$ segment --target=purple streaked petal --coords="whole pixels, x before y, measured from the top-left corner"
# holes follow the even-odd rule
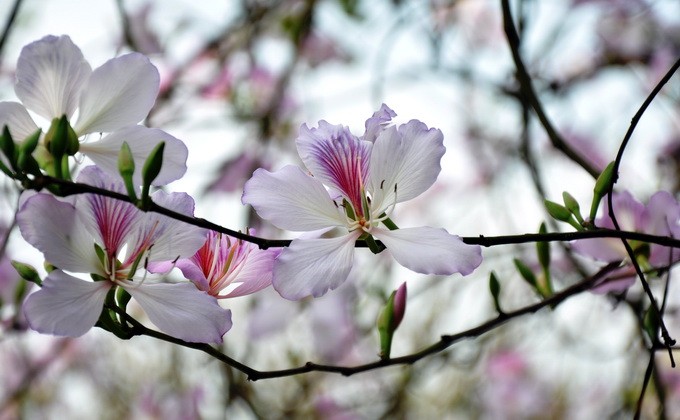
[[[91,230],[96,238],[97,243],[104,246],[110,256],[117,256],[118,251],[123,247],[128,237],[143,217],[143,213],[135,206],[130,203],[95,194],[84,194],[77,197],[76,204],[80,210],[84,220],[89,224]],[[104,172],[96,166],[90,166],[83,169],[77,178],[78,182],[113,191],[124,192],[122,181]]]
[[[224,297],[234,297],[243,296],[257,292],[271,285],[272,281],[272,272],[275,259],[280,254],[280,250],[271,249],[265,250],[261,250],[252,244],[247,244],[251,249],[244,264],[241,269],[237,272],[232,281],[234,283],[241,283]]]
[[[481,247],[474,245],[466,245],[459,237],[449,234],[445,229],[426,227],[398,229],[392,231],[380,228],[375,228],[370,231],[375,237],[381,240],[398,263],[407,268],[416,272],[426,274],[448,275],[456,273],[467,275],[473,272],[482,262]]]
[[[59,270],[55,270],[49,274],[44,281],[41,289],[28,296],[23,307],[24,313],[31,328],[40,333],[75,337],[83,335],[94,326],[101,313],[105,298],[112,285],[109,281],[91,282],[82,280],[71,276]]]
[[[365,132],[363,139],[367,141],[374,142],[379,135],[397,114],[393,110],[383,103],[378,111],[375,112],[365,123]]]
[[[355,210],[361,209],[361,188],[368,175],[372,143],[361,140],[351,134],[348,128],[340,125],[332,125],[322,120],[319,124],[319,128],[309,128],[302,124],[296,143],[299,155],[311,173],[324,184],[342,193],[345,198],[354,206]]]
[[[152,185],[164,185],[182,177],[186,171],[186,162],[188,154],[188,150],[183,142],[162,130],[134,125],[116,131],[107,135],[99,140],[81,144],[80,151],[100,167],[112,175],[118,175],[118,156],[123,142],[127,142],[132,153],[135,164],[134,182],[138,185],[142,185],[142,168],[151,151],[161,142],[165,142],[162,168],[158,176],[154,181]]]
[[[17,222],[24,239],[43,253],[49,262],[62,269],[75,272],[105,274],[95,252],[93,232],[83,228],[83,222],[78,214],[78,210],[71,204],[60,201],[48,194],[38,193],[26,199],[17,215]]]
[[[252,205],[260,217],[270,222],[281,229],[296,231],[307,231],[321,229],[333,226],[346,226],[345,217],[333,202],[323,185],[316,179],[306,174],[298,167],[289,165],[273,173],[262,169],[256,170],[250,180],[246,182],[242,198],[242,203]]]
[[[298,300],[308,296],[319,297],[341,285],[347,278],[352,267],[355,242],[360,234],[360,230],[339,237],[331,238],[294,240],[289,247],[282,250],[274,265],[272,285],[282,297],[292,300]]]
[[[14,141],[18,143],[22,141],[32,134],[36,132],[39,128],[32,119],[24,106],[19,103],[7,101],[8,102],[0,102],[0,130],[7,126]]]
[[[92,72],[80,98],[79,108],[80,114],[74,128],[79,135],[97,132],[111,132],[141,122],[148,114],[156,99],[159,90],[160,78],[157,68],[144,55],[137,53],[131,53],[110,60]]]
[[[156,284],[125,282],[123,286],[145,311],[151,322],[164,332],[174,337],[190,342],[213,343],[222,343],[222,336],[232,327],[231,316],[231,311],[221,308],[215,298],[197,289],[194,285],[186,283],[176,284],[160,283]]]
[[[179,257],[187,258],[194,254],[204,243],[206,234],[204,229],[188,224],[154,212],[143,213],[141,221],[128,239],[128,243],[137,249],[128,253],[129,256],[135,256],[139,250],[149,249],[148,262],[174,260]],[[193,216],[195,204],[193,198],[185,193],[167,193],[160,190],[152,194],[152,199],[156,204],[187,216]]]
[[[426,191],[436,180],[441,170],[441,159],[445,151],[442,132],[437,129],[428,129],[426,125],[416,120],[412,120],[398,128],[391,126],[382,131],[374,143],[371,159],[371,168],[369,190],[373,195],[373,206],[377,209],[384,209],[394,202],[403,202],[416,197]]]
[[[92,71],[90,66],[85,60],[80,50],[67,35],[58,37],[54,36],[48,36],[25,46],[22,50],[17,63],[15,90],[17,96],[26,107],[49,120],[66,115],[69,119],[74,113],[80,93]]]

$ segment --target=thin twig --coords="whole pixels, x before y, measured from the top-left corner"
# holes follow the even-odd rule
[[[516,77],[520,85],[521,92],[530,104],[554,147],[559,150],[595,178],[599,175],[599,171],[582,156],[570,147],[553,126],[546,114],[540,101],[533,87],[533,84],[521,57],[519,50],[520,39],[515,28],[508,0],[501,0],[503,15],[504,28],[513,59],[517,70]]]
[[[494,318],[475,327],[455,334],[441,336],[439,341],[419,351],[409,355],[388,359],[382,359],[369,363],[353,366],[328,365],[309,362],[299,367],[268,371],[260,371],[235,360],[227,356],[209,344],[186,342],[182,340],[148,328],[144,326],[118,307],[112,306],[107,307],[122,316],[125,321],[132,325],[130,335],[145,335],[185,347],[200,350],[222,362],[246,374],[249,380],[270,379],[297,375],[316,371],[323,372],[336,373],[346,376],[395,365],[410,365],[430,355],[438,353],[465,339],[476,338],[499,327],[513,319],[536,312],[546,307],[554,308],[569,298],[590,288],[618,267],[618,263],[611,263],[592,276],[546,299],[531,305],[512,311],[499,314]]]
[[[11,10],[7,21],[0,37],[0,69],[2,65],[2,56],[4,47],[10,34],[18,13],[22,0],[15,0]]]

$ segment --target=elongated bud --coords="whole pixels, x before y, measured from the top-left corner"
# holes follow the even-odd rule
[[[576,218],[578,222],[582,224],[584,220],[580,212],[580,205],[573,196],[568,193],[569,192],[563,191],[562,195],[565,206]]]
[[[597,179],[594,188],[594,193],[589,216],[591,221],[595,220],[596,213],[602,198],[608,193],[611,188],[614,177],[614,161],[612,161],[601,173]]]
[[[394,334],[401,322],[405,313],[407,292],[406,283],[403,283],[397,290],[393,291],[385,305],[378,316],[377,325],[380,337],[380,357],[383,359],[389,359],[391,351],[391,346]]]
[[[503,314],[504,312],[501,307],[500,302],[501,285],[496,276],[492,270],[489,277],[489,289],[493,299],[494,306],[496,310],[499,314]]]
[[[64,115],[60,118],[54,118],[45,136],[45,145],[48,150],[55,158],[55,160],[59,160],[65,154],[68,147],[68,122],[66,116]]]
[[[135,168],[135,164],[133,156],[129,146],[127,142],[123,142],[118,158],[118,168],[123,180],[130,199],[135,203],[137,200],[133,178]]]
[[[142,173],[142,177],[144,186],[150,186],[156,178],[160,172],[162,168],[163,160],[163,154],[164,150],[165,142],[160,142],[151,152],[148,157],[143,167]]]
[[[551,258],[550,253],[550,246],[548,242],[536,242],[537,253],[538,261],[545,270],[549,267]],[[539,234],[547,234],[547,229],[545,223],[541,223],[539,230]]]
[[[25,280],[36,284],[41,287],[42,281],[36,269],[30,265],[16,261],[12,260],[11,263],[21,278]]]
[[[517,259],[512,259],[515,265],[517,270],[524,280],[528,282],[535,290],[537,286],[537,280],[535,275],[528,266],[525,265],[521,260]]]
[[[559,221],[567,222],[572,218],[572,213],[565,207],[559,204],[549,200],[544,200],[544,205],[550,216]]]
[[[15,145],[7,125],[5,125],[0,136],[0,149],[7,159],[12,167],[16,169],[16,158]]]

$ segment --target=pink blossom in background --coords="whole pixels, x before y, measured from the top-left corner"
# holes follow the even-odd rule
[[[485,414],[484,418],[503,419],[514,419],[539,417],[547,413],[550,405],[551,396],[547,387],[536,378],[531,375],[524,355],[515,351],[508,350],[495,352],[489,356],[486,366],[486,379],[482,394]]]
[[[123,142],[128,142],[135,162],[135,181],[141,185],[141,169],[148,155],[158,143],[165,142],[163,167],[158,177],[154,180],[155,185],[163,185],[182,177],[186,171],[186,162],[188,151],[184,143],[162,130],[138,125],[148,114],[155,102],[159,89],[159,72],[144,55],[136,53],[127,54],[110,60],[93,71],[81,52],[67,35],[59,37],[47,36],[24,47],[18,59],[16,74],[15,93],[22,103],[5,101],[0,103],[0,127],[7,125],[15,141],[21,141],[39,129],[29,114],[29,110],[49,121],[66,115],[81,142],[79,151],[109,173],[118,176],[118,155]],[[36,153],[48,154],[47,149],[41,148]],[[70,120],[77,112],[78,118],[74,121]],[[109,134],[100,138],[101,133]]]
[[[318,128],[311,129],[303,125],[296,143],[300,156],[311,175],[296,166],[287,166],[274,173],[259,168],[245,185],[242,202],[253,206],[259,216],[282,229],[312,232],[293,241],[291,245],[282,251],[274,267],[272,285],[286,299],[299,299],[311,295],[317,298],[345,282],[353,263],[355,241],[363,235],[371,235],[382,241],[394,258],[402,265],[418,273],[447,275],[455,273],[470,274],[482,261],[480,247],[466,245],[458,238],[441,229],[422,227],[391,230],[378,226],[391,214],[396,204],[419,196],[434,183],[441,169],[440,162],[445,150],[441,131],[429,128],[416,119],[398,127],[385,125],[385,115],[394,112],[383,106],[366,124],[367,129],[377,123],[381,128],[374,142],[353,136],[346,127],[321,121]]]
[[[680,205],[670,193],[664,191],[660,191],[651,196],[646,206],[640,203],[627,190],[619,193],[614,193],[612,200],[616,217],[622,230],[639,232],[656,235],[680,238]],[[596,260],[607,262],[624,261],[630,259],[621,240],[616,238],[595,238],[576,241],[572,245],[572,249],[579,254],[590,257]],[[680,251],[650,243],[648,251],[642,245],[631,241],[631,245],[638,254],[638,259],[644,269],[648,267],[661,267],[677,260],[680,256]],[[623,291],[635,283],[635,274],[632,267],[628,267],[611,276],[592,290],[601,293],[612,291]],[[613,229],[614,225],[609,215],[607,198],[603,199],[602,216],[594,221],[597,227]]]
[[[80,336],[89,330],[99,318],[106,296],[113,287],[122,287],[136,300],[157,327],[168,334],[191,342],[221,342],[222,336],[231,326],[231,313],[219,306],[215,298],[187,283],[171,284],[153,282],[145,277],[144,268],[147,263],[175,260],[183,256],[192,255],[205,242],[205,231],[158,214],[142,212],[132,204],[93,194],[78,195],[73,200],[60,200],[47,193],[37,193],[25,199],[17,216],[17,221],[24,239],[42,252],[47,260],[58,268],[50,273],[44,281],[42,288],[28,297],[23,308],[30,327],[42,333],[66,336]],[[194,202],[187,194],[158,192],[152,195],[155,203],[186,215],[193,215]],[[90,166],[81,171],[78,181],[121,193],[124,189],[120,181],[108,177],[98,167]],[[100,281],[84,281],[65,272],[99,275]]]

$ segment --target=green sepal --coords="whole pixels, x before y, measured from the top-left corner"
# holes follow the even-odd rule
[[[394,325],[394,299],[397,291],[393,291],[386,303],[379,314],[377,321],[377,326],[380,338],[380,350],[379,357],[384,360],[385,359],[390,359],[391,347],[395,330]]]
[[[40,134],[41,136],[43,130],[39,129],[25,139],[20,146],[20,150],[25,153],[32,154],[36,149],[40,139]]]
[[[400,229],[398,227],[391,219],[387,217],[381,222],[390,230],[396,230]],[[382,218],[386,216],[386,214],[384,213],[379,217]]]
[[[124,182],[128,195],[133,203],[137,202],[136,190],[133,181],[135,166],[133,155],[127,142],[123,142],[118,157],[118,169]]]
[[[489,276],[489,288],[491,295],[493,299],[494,306],[496,310],[499,314],[505,314],[501,307],[500,302],[501,285],[496,276],[494,272],[492,271]]]
[[[343,206],[345,210],[345,212],[347,216],[350,220],[357,220],[356,215],[352,206],[344,197],[343,199]]]
[[[3,153],[13,168],[16,169],[16,153],[15,144],[10,133],[9,129],[7,125],[5,125],[2,130],[2,134],[0,137],[0,149]]]
[[[614,161],[612,161],[601,173],[597,179],[594,188],[594,193],[589,216],[590,221],[593,222],[595,218],[599,205],[603,197],[608,193],[612,186],[612,182],[614,177]]]
[[[127,305],[131,299],[131,295],[123,288],[122,287],[118,287],[116,293],[116,299],[118,303],[118,306],[124,310],[126,310],[127,306]]]
[[[537,280],[535,275],[528,266],[527,266],[519,259],[515,258],[513,261],[517,270],[524,280],[528,283],[535,289],[537,289]]]
[[[7,175],[8,177],[13,178],[15,177],[15,175],[0,159],[0,171],[1,171]]]
[[[19,153],[17,161],[17,165],[19,170],[24,173],[31,174],[37,176],[41,174],[40,166],[36,160],[31,153],[27,153],[22,150]]]
[[[22,279],[37,284],[38,286],[42,286],[42,281],[36,269],[28,264],[22,263],[18,261],[12,260],[11,263],[14,268]]]
[[[47,273],[51,273],[53,271],[57,269],[57,267],[47,261],[44,261],[43,266]]]
[[[149,204],[149,193],[151,185],[158,175],[162,167],[163,159],[163,155],[165,143],[161,141],[151,152],[144,164],[142,172],[142,176],[143,186],[141,198],[141,203],[142,208],[146,208]]]
[[[103,281],[108,280],[108,278],[99,274],[95,273],[91,273],[90,276],[93,280],[94,281]]]
[[[102,267],[107,267],[107,257],[106,253],[101,246],[96,243],[94,245],[94,249],[100,263]]]
[[[45,145],[48,151],[58,160],[65,154],[68,146],[68,131],[67,127],[69,124],[65,114],[62,117],[53,119],[45,136]]]
[[[377,254],[381,252],[385,249],[386,249],[384,245],[382,246],[376,242],[372,235],[368,234],[363,234],[365,235],[361,235],[366,242],[369,248],[372,253]]]

